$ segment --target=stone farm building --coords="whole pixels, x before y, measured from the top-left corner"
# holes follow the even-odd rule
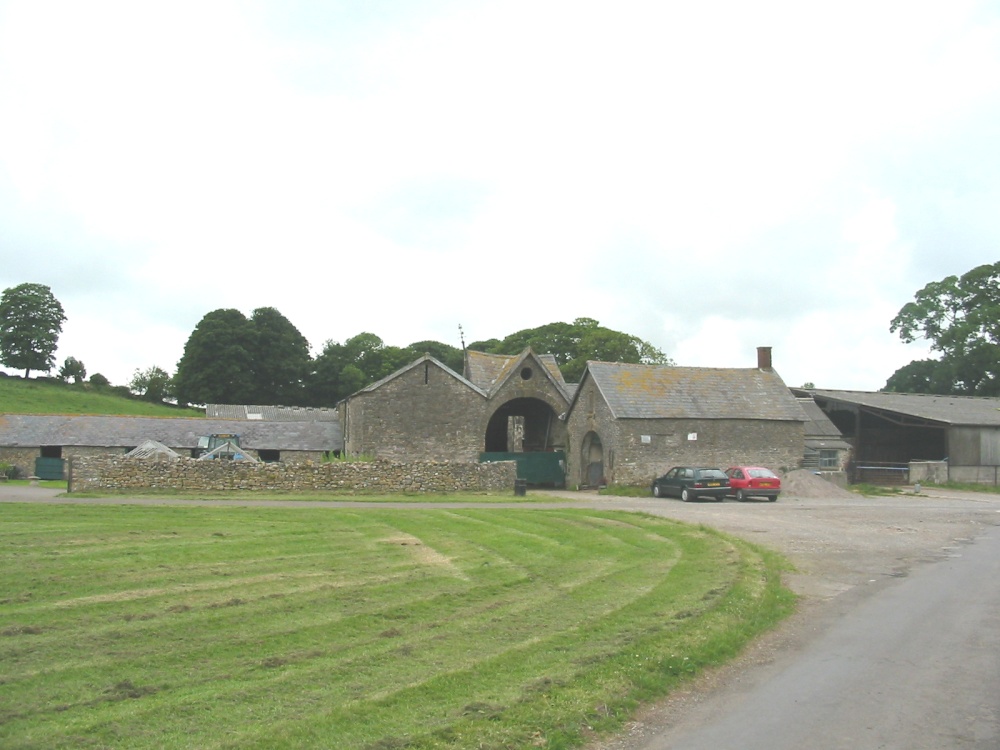
[[[675,464],[728,465],[739,462],[758,463],[782,469],[797,468],[803,460],[805,412],[770,364],[770,348],[760,348],[757,368],[700,368],[589,362],[578,386],[566,384],[552,356],[537,354],[529,348],[515,356],[467,352],[462,376],[428,355],[347,398],[341,405],[345,453],[400,460],[407,458],[468,461],[510,458],[519,461],[519,473],[534,483],[591,486],[607,483],[645,484]]]
[[[592,486],[609,483],[643,485],[675,465],[714,466],[724,468],[736,464],[764,465],[783,471],[798,468],[803,460],[805,412],[770,363],[770,349],[760,349],[758,368],[700,368],[589,362],[568,413],[567,424],[570,440],[567,481],[571,484]]]
[[[37,475],[46,478],[61,478],[65,461],[75,457],[121,455],[150,440],[160,443],[183,456],[194,456],[200,435],[224,433],[240,435],[242,446],[248,453],[263,461],[297,462],[320,459],[327,453],[338,453],[342,447],[339,422],[312,420],[256,421],[232,419],[162,418],[117,416],[0,414],[0,462],[15,465],[24,476]]]
[[[536,483],[563,484],[562,462],[568,438],[564,419],[573,390],[564,380],[553,356],[536,354],[530,348],[515,356],[486,354],[472,351],[466,352],[464,374],[459,374],[428,354],[349,397],[340,404],[345,454],[397,460],[431,460],[446,461],[517,460],[523,470],[532,471]],[[531,460],[538,460],[534,470],[526,465]]]
[[[73,416],[0,415],[0,462],[14,463],[25,474],[36,473],[37,460],[60,462],[76,456],[123,454],[151,439],[186,457],[193,455],[201,434],[238,433],[247,452],[264,461],[297,462],[320,459],[327,454],[401,462],[424,461],[460,462],[516,461],[518,476],[533,485],[590,487],[609,483],[645,485],[672,466],[686,464],[725,466],[745,462],[786,470],[801,466],[806,449],[805,425],[811,420],[771,365],[769,348],[761,347],[756,368],[710,368],[589,362],[578,385],[566,383],[554,356],[527,349],[514,356],[467,351],[461,375],[428,354],[343,400],[336,409],[316,410],[261,406],[208,405],[206,419]]]

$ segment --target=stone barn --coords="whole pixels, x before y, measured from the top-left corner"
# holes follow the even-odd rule
[[[608,484],[648,485],[652,479],[676,465],[726,467],[740,463],[766,466],[782,472],[800,467],[804,450],[804,425],[808,419],[799,403],[771,365],[769,348],[758,349],[758,368],[709,368],[589,362],[573,399],[568,415],[567,484],[592,487]]]
[[[149,440],[155,440],[182,456],[197,455],[199,438],[204,435],[224,433],[240,435],[243,446],[249,454],[265,462],[297,463],[322,460],[325,456],[339,453],[342,449],[341,425],[334,421],[256,421],[211,419],[81,415],[40,415],[0,414],[0,461],[12,464],[25,476],[35,474],[47,479],[63,479],[66,460],[80,457],[124,455]]]
[[[429,354],[348,397],[339,405],[346,455],[405,460],[475,461],[514,459],[519,463],[519,475],[536,473],[525,478],[536,483],[562,484],[562,461],[567,441],[565,417],[573,391],[565,382],[553,356],[536,354],[529,348],[517,355],[497,355],[466,351],[464,373],[460,375]]]

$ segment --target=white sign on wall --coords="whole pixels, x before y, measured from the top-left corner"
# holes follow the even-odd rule
[[[643,444],[650,444],[651,442],[651,436],[649,435],[641,435],[640,437],[642,445]]]
[[[696,432],[691,432],[693,433],[688,433],[687,439],[690,441],[695,441],[699,438]]]

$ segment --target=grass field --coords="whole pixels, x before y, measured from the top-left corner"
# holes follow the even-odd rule
[[[584,510],[195,508],[2,504],[0,513],[0,746],[7,748],[331,748],[573,748],[595,732],[615,730],[639,702],[655,698],[700,670],[731,658],[748,640],[792,611],[793,596],[779,585],[783,561],[749,544],[703,529],[645,515]]]
[[[20,414],[78,414],[148,416],[155,417],[205,417],[204,410],[184,409],[164,404],[156,404],[138,399],[125,397],[87,385],[74,385],[35,379],[24,380],[18,377],[0,377],[0,401],[3,413]]]

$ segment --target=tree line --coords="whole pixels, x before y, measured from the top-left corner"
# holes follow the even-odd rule
[[[362,332],[342,342],[327,340],[314,358],[304,335],[273,306],[254,309],[249,317],[235,309],[219,309],[206,313],[190,335],[174,374],[157,365],[135,370],[129,384],[114,389],[155,402],[174,401],[181,405],[219,403],[328,407],[428,353],[459,374],[464,370],[464,349],[434,340],[418,341],[404,347],[390,346],[374,333]],[[505,338],[470,343],[467,348],[487,353],[516,355],[529,346],[541,354],[553,354],[568,382],[575,382],[581,375],[588,359],[653,364],[673,364],[660,350],[638,337],[603,327],[595,319],[579,318],[570,323],[558,322],[516,332]],[[23,371],[26,379],[33,372],[50,372],[55,365],[55,354],[66,313],[47,285],[25,283],[5,290],[0,297],[0,363]],[[70,355],[57,373],[62,381],[102,388],[112,387],[107,378],[97,372],[88,379],[84,362]]]
[[[362,332],[342,342],[328,340],[317,355],[311,358],[307,339],[277,310],[271,307],[255,309],[248,318],[235,309],[215,310],[205,315],[189,338],[172,381],[173,395],[180,403],[241,403],[328,407],[428,353],[459,374],[464,370],[464,349],[429,339],[403,347],[389,346],[377,334]],[[580,318],[571,323],[555,323],[516,332],[504,338],[470,343],[467,348],[487,353],[515,355],[530,345],[537,353],[552,354],[569,382],[580,376],[588,359],[594,359],[653,364],[673,364],[660,350],[637,337],[603,327],[594,319]]]
[[[463,371],[464,350],[438,341],[419,341],[404,347],[389,346],[374,333],[362,332],[342,342],[328,340],[314,357],[307,340],[285,316],[272,306],[255,309],[249,317],[234,309],[213,310],[204,316],[189,337],[174,375],[157,365],[135,371],[126,391],[152,401],[176,400],[179,404],[232,403],[328,407],[428,353],[458,373]],[[1000,396],[1000,261],[928,284],[890,321],[890,330],[907,343],[922,339],[929,341],[934,357],[912,361],[891,375],[882,391],[951,395]],[[654,364],[674,364],[659,349],[635,336],[607,328],[590,318],[579,318],[570,323],[558,322],[516,332],[506,337],[469,343],[469,350],[516,356],[528,346],[541,354],[553,354],[568,382],[578,382],[588,360]],[[66,317],[62,306],[46,285],[27,283],[6,289],[0,296],[0,364],[25,373],[52,371],[60,332]],[[108,379],[98,373],[88,379],[83,361],[68,356],[58,372],[63,381],[109,388]]]

